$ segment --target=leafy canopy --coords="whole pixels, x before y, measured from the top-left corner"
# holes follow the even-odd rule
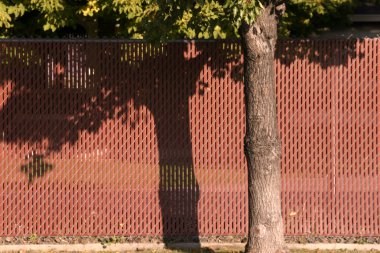
[[[0,0],[0,36],[4,37],[11,36],[65,36],[69,35],[112,36],[141,39],[162,40],[183,38],[192,39],[196,38],[205,39],[213,38],[218,39],[238,37],[238,32],[241,22],[252,23],[267,1],[263,0],[195,0],[191,1],[183,0]],[[354,5],[354,0],[288,0],[287,5],[287,12],[281,22],[280,31],[284,36],[295,36],[306,35],[311,32],[334,24],[348,13]]]

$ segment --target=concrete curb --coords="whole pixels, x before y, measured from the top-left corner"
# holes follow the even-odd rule
[[[93,243],[89,244],[29,244],[7,245],[0,245],[0,252],[18,251],[34,251],[38,252],[57,251],[70,251],[83,252],[90,251],[94,252],[105,251],[130,251],[156,249],[164,249],[165,245],[162,243],[128,243],[104,245],[97,243]],[[380,244],[329,244],[320,243],[316,244],[288,244],[289,249],[299,249],[314,250],[318,249],[325,250],[338,250],[342,249],[347,250],[355,250],[359,251],[374,250],[380,251]],[[230,249],[236,251],[244,249],[245,243],[201,243],[201,247],[205,248],[220,249]],[[169,246],[173,248],[186,249],[191,249],[198,248],[200,245],[193,243],[177,243]]]

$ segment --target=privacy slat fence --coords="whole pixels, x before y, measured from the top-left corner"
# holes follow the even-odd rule
[[[109,40],[0,40],[0,236],[58,235],[73,236],[89,235],[162,236],[166,238],[191,238],[199,236],[245,235],[247,231],[247,172],[243,149],[244,127],[244,108],[241,47],[235,42],[173,42],[159,46],[137,41]],[[380,177],[379,173],[380,115],[380,39],[360,40],[287,40],[279,43],[276,63],[279,125],[282,139],[282,200],[286,235],[365,236],[380,236]]]

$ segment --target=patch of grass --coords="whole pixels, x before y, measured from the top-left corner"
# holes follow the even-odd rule
[[[38,240],[38,235],[35,233],[31,234],[33,235],[28,236],[28,238],[27,238],[29,242],[34,243],[36,243]]]
[[[123,238],[119,236],[113,236],[111,237],[99,239],[99,241],[103,247],[104,248],[105,248],[110,245],[113,244],[119,243],[123,241],[122,240]]]

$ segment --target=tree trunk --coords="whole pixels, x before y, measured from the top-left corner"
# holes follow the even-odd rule
[[[244,87],[246,111],[246,134],[244,144],[248,167],[249,232],[246,252],[263,253],[270,253],[287,252],[284,241],[283,230],[283,224],[281,212],[281,171],[280,167],[281,153],[281,143],[277,126],[274,58],[277,35],[277,19],[275,10],[273,5],[268,5],[257,18],[253,25],[246,25],[242,27],[242,40],[244,51]]]

